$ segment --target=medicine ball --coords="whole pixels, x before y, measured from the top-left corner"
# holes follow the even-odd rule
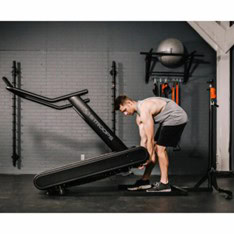
[[[168,38],[170,39],[163,40],[159,45],[157,49],[157,52],[160,53],[175,53],[184,54],[184,47],[181,41],[177,39],[173,38]],[[160,55],[159,57],[159,61],[165,66],[170,68],[174,68],[179,66],[182,64],[183,56],[174,56]]]

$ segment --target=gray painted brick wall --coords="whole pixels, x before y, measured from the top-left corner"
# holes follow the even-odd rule
[[[55,97],[86,88],[90,91],[87,96],[91,99],[90,105],[101,118],[111,127],[111,78],[109,73],[113,59],[117,62],[118,72],[117,80],[118,86],[117,90],[119,94],[126,94],[135,99],[142,99],[153,95],[152,91],[153,83],[145,84],[144,79],[144,58],[139,51],[147,51],[151,48],[156,48],[160,41],[169,37],[175,37],[183,41],[189,52],[195,50],[205,55],[205,60],[210,64],[200,64],[194,72],[190,82],[182,87],[182,106],[189,115],[190,121],[185,130],[181,143],[182,151],[178,152],[169,151],[171,164],[169,173],[176,174],[183,174],[200,173],[206,170],[207,162],[208,138],[208,95],[206,81],[215,77],[215,52],[184,22],[47,22],[0,22],[0,76],[8,76],[11,80],[11,68],[13,59],[22,63],[22,88],[38,94],[50,97]],[[11,159],[12,151],[12,112],[11,108],[12,102],[10,93],[6,91],[3,82],[0,82],[0,173],[37,173],[47,169],[80,160],[80,155],[85,154],[87,158],[97,156],[110,150],[108,148],[72,109],[58,111],[24,100],[22,102],[22,166],[20,170],[13,167]],[[133,117],[126,118],[117,113],[117,134],[128,146],[139,145],[139,134]],[[158,174],[160,170],[156,167],[154,173]],[[136,173],[141,173],[137,169]]]

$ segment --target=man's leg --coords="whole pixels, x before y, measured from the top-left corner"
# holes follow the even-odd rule
[[[165,146],[157,145],[156,148],[159,164],[161,174],[160,183],[155,183],[152,188],[148,189],[147,192],[171,192],[171,188],[168,181],[168,170],[169,162],[167,153],[166,148]]]
[[[168,172],[169,162],[168,155],[166,149],[166,147],[164,146],[156,145],[156,150],[158,158],[161,175],[160,183],[161,181],[161,183],[166,184],[168,183]]]
[[[150,177],[153,169],[155,165],[156,164],[152,162],[146,166],[142,179],[145,180],[149,180]]]
[[[152,162],[146,166],[142,179],[145,180],[149,180],[153,169],[155,166],[157,160],[155,159],[157,158],[156,153],[156,149],[157,145],[155,144],[154,148],[155,152],[155,157],[156,158],[152,159]]]

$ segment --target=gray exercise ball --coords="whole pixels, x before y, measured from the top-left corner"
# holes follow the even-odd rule
[[[169,38],[164,40],[158,45],[157,52],[160,53],[175,53],[184,54],[184,47],[181,41],[177,39],[173,38]],[[163,65],[167,67],[172,68],[179,66],[180,66],[183,59],[183,56],[171,56],[161,55],[160,57],[159,55],[159,60]]]

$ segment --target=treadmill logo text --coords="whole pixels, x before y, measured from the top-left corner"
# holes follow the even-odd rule
[[[85,112],[97,127],[108,137],[111,142],[113,140],[113,136],[111,136],[109,132],[99,123],[88,109],[86,109]]]

